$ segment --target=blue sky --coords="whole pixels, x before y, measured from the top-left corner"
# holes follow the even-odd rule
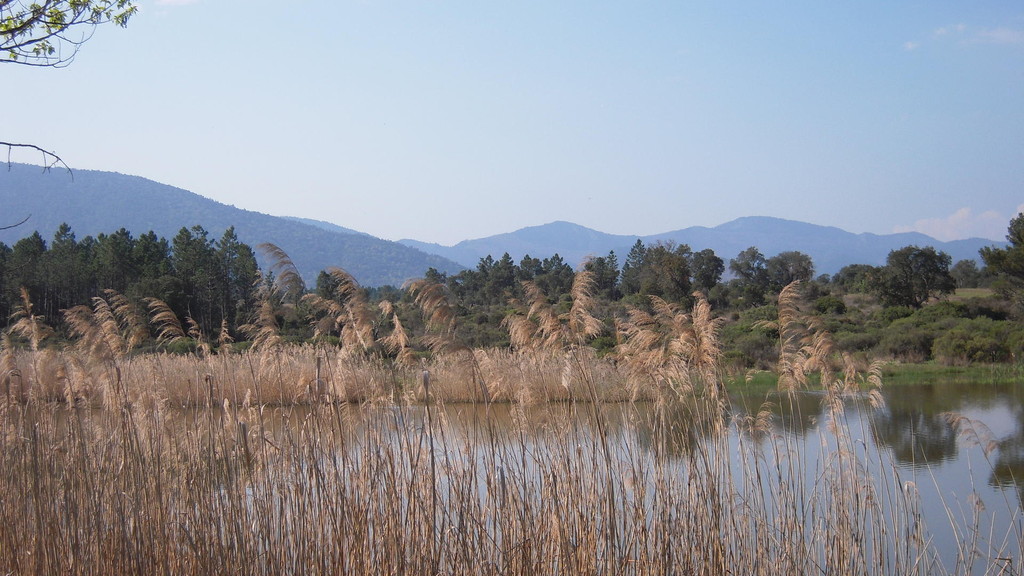
[[[697,225],[714,226],[741,216],[777,216],[861,232],[922,231],[943,240],[975,236],[1003,239],[1009,219],[1024,208],[1024,4],[1019,1],[819,2],[585,2],[341,1],[145,0],[127,29],[100,27],[70,67],[58,70],[2,65],[0,85],[9,96],[0,127],[0,140],[33,143],[58,152],[73,168],[107,170],[143,176],[249,210],[321,219],[389,239],[411,238],[445,244],[563,219],[613,234],[652,234]],[[37,156],[20,150],[11,159],[33,163]]]

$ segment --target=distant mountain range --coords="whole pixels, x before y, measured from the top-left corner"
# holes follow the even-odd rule
[[[921,233],[903,233],[882,235],[866,233],[856,234],[836,228],[771,217],[744,217],[711,228],[698,226],[653,235],[639,236],[607,234],[568,222],[559,221],[474,240],[466,240],[450,247],[404,239],[398,242],[426,252],[445,257],[468,267],[475,266],[481,257],[492,255],[496,258],[507,251],[516,262],[526,254],[539,259],[557,253],[574,266],[589,257],[604,256],[610,251],[616,252],[620,265],[638,238],[647,246],[660,242],[671,242],[688,245],[695,251],[709,248],[726,261],[754,245],[768,258],[784,251],[800,251],[812,257],[817,273],[833,274],[848,264],[883,265],[890,251],[910,245],[931,246],[950,255],[954,262],[963,259],[980,261],[978,252],[981,247],[993,245],[1003,247],[1005,243],[980,238],[943,242]]]
[[[241,240],[253,246],[268,241],[287,251],[307,283],[312,284],[321,269],[340,265],[365,286],[400,285],[409,278],[420,277],[430,266],[453,275],[465,267],[472,268],[485,256],[499,257],[507,252],[518,262],[525,255],[543,259],[557,253],[575,267],[590,256],[603,256],[614,249],[621,264],[638,238],[648,245],[661,241],[689,245],[694,251],[710,248],[726,261],[753,245],[767,257],[789,250],[798,250],[812,256],[818,273],[833,273],[851,263],[882,265],[891,250],[909,245],[932,246],[949,254],[955,260],[976,259],[982,246],[1006,246],[983,238],[945,242],[918,233],[880,235],[850,233],[840,229],[775,218],[745,217],[712,228],[694,227],[647,236],[612,235],[567,222],[556,222],[445,246],[412,240],[386,241],[352,229],[317,220],[271,216],[222,204],[182,189],[138,177],[100,171],[75,170],[73,177],[57,169],[44,174],[38,166],[13,164],[0,172],[0,226],[10,225],[30,215],[28,223],[0,232],[0,242],[11,245],[36,230],[49,242],[60,223],[67,222],[79,238],[126,228],[136,237],[151,230],[170,241],[182,227],[203,226],[215,241],[232,225]]]
[[[320,271],[331,266],[343,267],[365,286],[400,285],[407,279],[419,277],[430,267],[455,274],[463,267],[444,258],[328,223],[305,219],[277,217],[225,205],[182,189],[138,177],[103,171],[74,170],[73,177],[63,170],[56,169],[43,173],[39,166],[12,164],[9,170],[0,168],[0,226],[10,225],[30,215],[25,224],[0,232],[0,241],[10,245],[37,230],[48,243],[61,223],[68,223],[79,239],[126,228],[136,237],[149,231],[171,240],[181,228],[198,224],[208,231],[210,239],[217,240],[229,226],[234,226],[239,239],[253,247],[265,242],[273,243],[287,252],[308,284],[312,285]]]

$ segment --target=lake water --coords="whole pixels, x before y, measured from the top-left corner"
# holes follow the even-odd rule
[[[955,564],[958,546],[963,547],[964,528],[977,522],[983,540],[975,544],[979,555],[973,568],[978,571],[986,562],[985,551],[1003,548],[1013,558],[1011,574],[1020,571],[1022,505],[1024,496],[1024,385],[973,384],[960,382],[936,382],[924,385],[903,385],[884,390],[885,407],[873,408],[864,401],[847,401],[846,413],[850,429],[864,451],[866,462],[891,464],[902,486],[912,485],[918,493],[928,529],[946,567]],[[776,425],[799,442],[802,451],[817,454],[820,450],[819,433],[826,417],[818,394],[804,393],[792,405],[776,396],[742,396],[737,399],[738,412],[743,412],[765,399],[778,403]]]
[[[785,468],[784,472],[803,476],[798,492],[813,493],[839,449],[852,451],[875,498],[891,501],[914,500],[925,525],[924,544],[933,546],[946,570],[971,573],[998,573],[992,566],[1006,566],[1008,574],[1021,571],[1022,497],[1024,493],[1024,386],[935,382],[927,385],[903,385],[883,390],[884,406],[873,406],[864,398],[844,398],[839,425],[844,432],[840,439],[828,428],[836,424],[821,392],[732,394],[726,420],[730,423],[726,439],[733,469],[749,484],[738,489],[745,499],[751,489],[771,493],[770,486],[750,486],[750,470],[768,463],[768,473],[779,469],[779,461],[800,459],[801,464]],[[543,459],[553,436],[563,445],[568,425],[582,452],[600,450],[599,442],[585,440],[606,434],[616,459],[644,458],[685,474],[688,457],[701,445],[716,441],[704,421],[695,421],[693,410],[659,411],[654,405],[603,405],[598,419],[590,406],[548,405],[524,408],[511,406],[446,406],[441,412],[446,434],[480,436],[481,422],[487,422],[490,436],[518,428],[512,422],[525,422],[529,458]],[[413,407],[403,416],[419,422],[423,416],[421,407]],[[898,532],[900,521],[892,520],[891,532]],[[760,413],[760,427],[753,424]]]
[[[187,546],[188,538],[217,539],[228,525],[210,518],[232,519],[230,536],[260,554],[290,541],[296,554],[309,550],[295,543],[316,542],[328,554],[374,558],[382,544],[375,531],[391,534],[387,548],[414,562],[424,547],[449,553],[449,571],[486,561],[500,567],[514,553],[573,574],[562,562],[585,557],[585,565],[610,559],[623,568],[645,561],[658,573],[691,556],[688,551],[720,548],[733,573],[806,572],[896,574],[1022,574],[1024,443],[1024,386],[935,382],[924,386],[901,385],[885,389],[881,406],[863,397],[830,398],[821,392],[732,394],[726,407],[691,401],[625,404],[555,403],[533,405],[322,405],[274,408],[239,405],[186,409],[138,406],[129,412],[51,407],[7,410],[8,492],[52,515],[51,521],[34,524],[22,514],[7,514],[31,540],[33,526],[70,525],[69,534],[80,534],[82,515],[67,515],[49,502],[95,502],[87,483],[65,481],[62,469],[93,471],[95,484],[128,487],[103,491],[100,524],[123,525],[125,517],[170,538],[171,546]],[[34,484],[37,449],[56,460],[48,469],[55,481]],[[119,459],[126,440],[155,448],[150,457]],[[152,509],[176,515],[177,523],[166,527]],[[700,571],[702,555],[687,570]]]

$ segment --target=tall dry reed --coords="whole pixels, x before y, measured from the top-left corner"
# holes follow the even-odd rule
[[[652,313],[635,312],[620,331],[623,344],[614,359],[600,359],[584,344],[597,330],[588,317],[586,279],[582,276],[577,310],[555,315],[542,299],[520,309],[520,316],[543,346],[524,340],[512,351],[466,351],[457,347],[439,289],[423,284],[417,297],[442,346],[421,366],[317,345],[285,346],[268,339],[250,352],[192,355],[132,354],[139,317],[114,293],[67,314],[81,342],[75,347],[13,350],[5,340],[0,367],[9,391],[17,379],[24,390],[0,400],[0,570],[7,573],[126,574],[290,574],[294,573],[483,574],[1021,574],[1021,529],[986,534],[983,508],[977,506],[962,518],[950,512],[958,554],[951,564],[933,541],[916,488],[881,451],[871,452],[857,439],[872,437],[866,419],[852,420],[846,410],[861,398],[877,402],[877,371],[860,374],[832,347],[828,333],[801,314],[796,293],[785,292],[780,307],[782,395],[745,415],[730,407],[717,381],[717,324],[700,298],[690,313],[654,300]],[[824,426],[815,427],[819,445],[811,454],[785,428],[803,417],[802,398],[789,390],[821,382]],[[152,301],[148,311],[171,339],[184,331]],[[330,317],[351,319],[338,298]]]

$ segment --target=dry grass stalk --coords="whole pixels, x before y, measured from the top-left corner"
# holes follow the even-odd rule
[[[165,302],[157,298],[148,298],[145,300],[150,316],[150,323],[155,329],[158,344],[171,344],[187,337],[179,319]]]
[[[414,300],[415,305],[419,308],[426,325],[426,332],[421,338],[421,342],[434,356],[443,356],[447,362],[455,361],[456,365],[462,366],[462,373],[468,372],[468,378],[474,385],[469,388],[478,391],[479,395],[475,400],[481,400],[486,403],[491,401],[491,394],[487,384],[483,377],[474,351],[460,342],[457,336],[456,317],[455,310],[450,301],[446,287],[437,282],[422,278],[407,282],[405,287]],[[423,389],[423,399],[428,400],[428,391]],[[439,381],[435,378],[429,381],[436,387]],[[427,377],[424,382],[429,378],[430,370],[426,370]],[[454,383],[448,382],[451,388]],[[432,391],[429,396],[434,396]]]
[[[293,301],[299,297],[305,289],[305,285],[299,272],[293,261],[283,249],[271,243],[262,243],[256,246],[270,262],[268,273],[274,277],[274,286],[277,292],[281,294],[286,301]]]
[[[676,397],[686,397],[694,393],[696,383],[700,383],[708,394],[716,398],[721,395],[719,367],[720,352],[718,336],[720,321],[711,314],[710,304],[697,292],[692,314],[682,311],[679,306],[655,296],[650,297],[652,312],[633,307],[628,310],[629,319],[619,322],[620,343],[617,354],[618,359],[628,370],[634,397],[639,397],[651,392],[645,389],[651,386],[656,396],[664,399],[669,391]]]
[[[38,351],[42,342],[53,335],[53,330],[45,322],[43,316],[33,314],[33,305],[27,288],[20,287],[20,302],[15,307],[10,319],[12,323],[8,331],[27,340],[33,351]]]
[[[576,273],[570,295],[572,303],[568,311],[559,314],[554,304],[549,302],[546,294],[532,281],[522,281],[526,304],[514,300],[510,303],[518,310],[504,319],[503,324],[509,332],[512,345],[518,349],[528,350],[542,348],[550,350],[567,351],[581,347],[604,331],[604,324],[593,315],[595,284],[593,274],[585,269]]]
[[[390,319],[391,330],[386,336],[382,336],[379,340],[385,351],[395,357],[397,362],[404,365],[411,365],[414,361],[414,356],[411,347],[411,341],[391,302],[387,300],[382,300],[379,305],[382,317]]]
[[[552,573],[705,574],[946,574],[957,568],[942,565],[920,517],[920,501],[911,482],[891,497],[894,510],[885,513],[876,505],[887,493],[874,490],[895,480],[894,470],[877,470],[878,479],[803,455],[759,415],[760,441],[726,442],[701,410],[644,411],[628,404],[606,414],[605,424],[618,445],[612,458],[604,452],[593,418],[563,404],[532,410],[437,406],[433,419],[421,408],[317,406],[309,410],[260,410],[241,401],[210,413],[135,407],[124,422],[102,411],[0,408],[0,464],[6,472],[0,479],[0,570],[15,573],[123,574],[130,573],[211,574],[228,564],[236,573],[474,573],[487,575]],[[983,546],[985,508],[976,503],[963,524],[961,573],[1002,574],[1007,564],[997,559],[1017,553],[1011,543],[972,553],[971,545]]]
[[[447,290],[442,284],[423,278],[407,282],[405,287],[409,294],[414,298],[414,302],[421,311],[429,329],[449,339],[454,339],[456,314],[454,309],[449,300]]]

